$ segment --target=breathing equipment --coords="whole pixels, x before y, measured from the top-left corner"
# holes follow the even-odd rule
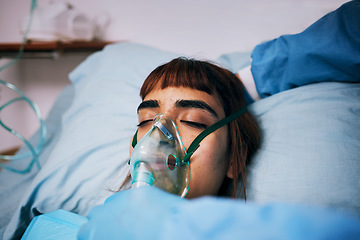
[[[18,138],[24,143],[28,150],[20,154],[13,155],[0,155],[0,159],[9,160],[7,161],[21,160],[32,157],[30,162],[28,166],[24,169],[16,169],[0,162],[0,167],[13,172],[23,174],[29,172],[34,164],[35,164],[39,170],[41,167],[38,158],[44,144],[46,135],[46,126],[42,118],[39,107],[31,100],[18,88],[14,85],[8,82],[4,81],[0,79],[0,85],[1,85],[16,92],[19,96],[3,104],[0,108],[0,112],[6,108],[10,105],[17,102],[24,101],[28,104],[35,113],[39,121],[40,125],[40,139],[37,145],[33,146],[27,139],[18,132],[11,128],[7,125],[0,119],[0,126]],[[15,59],[0,67],[0,71],[1,71],[11,66],[17,62],[21,58],[27,38],[28,32],[31,26],[33,13],[37,6],[37,0],[31,0],[31,6],[30,17],[28,23],[19,52]]]
[[[212,125],[199,134],[190,145],[187,151],[183,144],[181,137],[174,121],[169,117],[163,114],[159,114],[155,116],[153,125],[149,131],[137,143],[137,130],[134,136],[132,144],[133,150],[131,157],[129,161],[132,180],[132,187],[136,188],[143,186],[156,186],[163,190],[180,196],[185,197],[189,190],[191,173],[189,160],[192,155],[198,148],[202,140],[211,133],[239,117],[247,111],[247,107],[243,107],[238,111]]]
[[[27,103],[35,113],[39,121],[40,125],[40,139],[37,146],[33,146],[24,136],[4,123],[0,117],[0,124],[4,129],[12,134],[23,142],[28,149],[28,151],[13,156],[9,155],[0,155],[0,159],[9,160],[7,161],[21,160],[29,157],[33,157],[29,164],[27,168],[21,170],[13,168],[5,164],[0,163],[0,167],[11,171],[17,173],[24,173],[29,172],[33,165],[35,164],[40,171],[40,167],[41,168],[38,160],[38,156],[44,144],[46,135],[46,126],[42,118],[40,110],[38,106],[31,100],[18,88],[10,83],[4,81],[0,79],[0,85],[4,85],[6,87],[18,93],[19,97],[17,97],[3,104],[0,108],[0,112],[5,109],[12,104],[18,102],[23,101]]]
[[[139,142],[132,152],[130,163],[131,174],[133,181],[133,187],[137,187],[145,185],[154,185],[168,192],[176,194],[181,196],[185,196],[189,187],[190,179],[190,163],[183,160],[186,155],[186,151],[181,139],[180,135],[174,122],[168,117],[166,115],[158,114],[154,120],[154,124],[152,127]]]

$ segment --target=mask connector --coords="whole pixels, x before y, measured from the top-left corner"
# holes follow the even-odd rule
[[[147,168],[146,163],[142,162],[138,162],[137,162],[135,167],[134,165],[134,172],[132,178],[132,187],[136,188],[144,186],[152,186],[155,179],[152,174],[150,170]]]

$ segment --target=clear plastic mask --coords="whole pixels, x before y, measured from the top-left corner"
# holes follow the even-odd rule
[[[137,144],[137,132],[134,137],[132,145],[134,148],[129,162],[130,166],[130,172],[133,180],[132,187],[139,187],[144,185],[151,186],[156,186],[168,192],[185,197],[189,190],[190,186],[190,158],[200,145],[200,142],[207,136],[218,129],[239,117],[247,111],[246,106],[236,112],[212,125],[199,134],[190,145],[186,151],[176,125],[171,118],[165,115],[161,114],[156,115],[153,126]]]
[[[132,178],[132,183],[133,187],[138,187],[144,185],[156,186],[168,192],[185,197],[189,189],[190,183],[190,166],[189,161],[185,161],[184,158],[187,154],[179,133],[175,124],[172,119],[162,114],[158,114],[154,120],[154,124],[150,130],[142,137],[133,150],[130,161],[130,171]]]

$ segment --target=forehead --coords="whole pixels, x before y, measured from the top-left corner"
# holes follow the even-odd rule
[[[208,94],[208,93],[194,89],[189,88],[185,87],[168,87],[164,89],[159,89],[161,88],[157,87],[145,96],[144,100],[165,99],[172,102],[172,101],[181,99],[192,100],[201,100],[211,104],[212,105],[217,105],[222,108],[219,98],[217,96]]]
[[[155,100],[159,101],[160,107],[167,105],[175,105],[176,102],[180,100],[198,100],[203,101],[213,108],[220,116],[225,116],[224,109],[219,99],[216,95],[211,95],[205,92],[185,87],[170,87],[163,89],[157,87],[152,90],[149,94],[145,96],[144,101],[151,100]]]

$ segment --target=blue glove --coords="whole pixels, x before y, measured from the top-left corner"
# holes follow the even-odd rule
[[[360,239],[360,219],[341,213],[313,207],[282,204],[271,204],[262,206],[235,200],[209,197],[205,197],[194,200],[186,200],[162,191],[154,187],[146,187],[137,189],[132,189],[114,194],[101,206],[96,207],[90,212],[89,221],[81,228],[78,236],[79,240],[108,239],[237,239],[241,238],[246,239]]]

